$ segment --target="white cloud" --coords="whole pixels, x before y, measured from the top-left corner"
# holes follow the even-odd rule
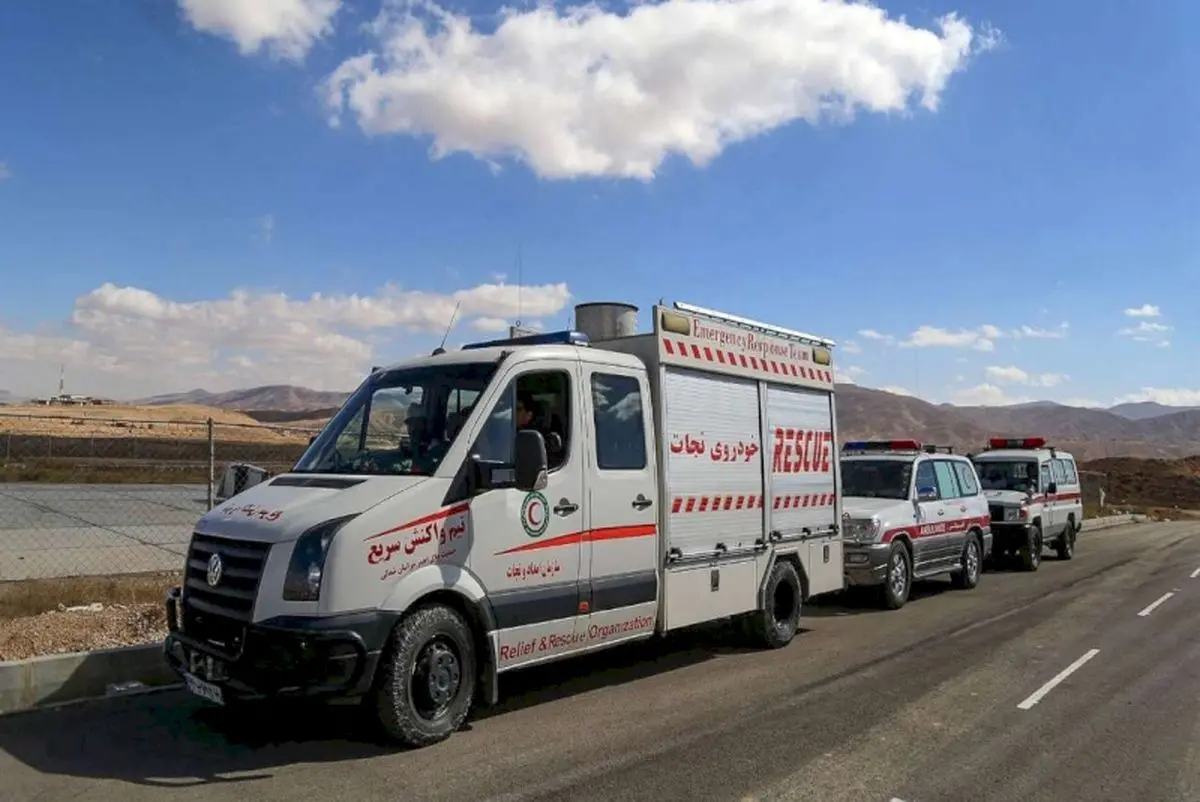
[[[1171,326],[1147,320],[1142,320],[1135,326],[1121,329],[1117,332],[1118,336],[1125,337],[1137,342],[1150,343],[1162,348],[1169,347],[1170,343],[1166,334],[1172,330]]]
[[[1147,303],[1139,307],[1133,308],[1128,308],[1124,310],[1124,315],[1137,318],[1156,318],[1160,316],[1161,312],[1158,306]]]
[[[1126,403],[1152,402],[1170,406],[1191,407],[1200,405],[1200,389],[1166,388],[1143,387],[1140,391],[1115,399],[1117,404]]]
[[[0,162],[0,181],[9,179],[12,175],[11,171],[6,162]]]
[[[1047,329],[1025,325],[1008,333],[1009,336],[1015,339],[1061,339],[1066,337],[1068,332],[1069,326],[1068,322],[1063,322],[1053,329]]]
[[[846,340],[841,345],[841,349],[844,353],[853,354],[858,354],[862,353],[862,348],[858,343],[852,340]]]
[[[994,340],[1002,334],[995,326],[985,325],[977,329],[952,331],[928,325],[922,325],[900,344],[906,347],[927,348],[932,347],[955,348],[967,348],[973,350],[988,352],[993,351],[995,347]]]
[[[800,120],[850,122],[858,111],[907,115],[915,104],[933,113],[951,76],[964,69],[972,56],[997,46],[1000,34],[990,27],[974,28],[953,13],[939,18],[934,29],[919,28],[861,0],[670,0],[635,4],[623,15],[592,4],[560,8],[544,3],[522,10],[505,8],[493,30],[477,29],[468,17],[423,0],[387,3],[371,28],[378,47],[345,61],[323,81],[321,91],[335,125],[349,112],[367,135],[396,134],[431,137],[434,158],[462,151],[491,164],[509,156],[523,161],[540,177],[560,179],[599,175],[651,180],[669,155],[680,155],[702,167],[728,146]]]
[[[876,389],[892,394],[907,397],[915,397],[915,393],[903,387],[892,385],[886,385]]]
[[[242,55],[252,55],[265,48],[278,58],[295,62],[303,60],[315,42],[333,31],[333,19],[341,6],[341,0],[178,0],[178,4],[188,22],[197,30],[226,38],[234,42]]]
[[[1068,378],[1063,374],[1053,373],[1031,374],[1015,366],[990,366],[985,369],[985,373],[988,379],[994,382],[1005,384],[1016,384],[1034,387],[1041,387],[1048,388],[1058,386]]]
[[[458,303],[458,321],[477,329],[518,312],[530,319],[558,314],[572,298],[565,283],[528,286],[485,284],[447,294],[402,289],[391,284],[368,296],[315,294],[297,300],[280,293],[237,290],[224,299],[175,302],[144,289],[105,284],[77,299],[69,321],[58,333],[20,332],[0,328],[0,372],[7,389],[27,393],[49,392],[60,362],[65,362],[81,385],[71,391],[119,396],[143,395],[201,386],[214,390],[274,383],[294,383],[321,389],[345,389],[357,383],[374,360],[387,361],[413,349],[402,340],[405,335],[442,335]]]
[[[864,329],[858,331],[859,336],[865,339],[880,342],[887,344],[892,344],[896,341],[892,335],[881,333],[873,329]]]
[[[846,383],[855,384],[867,371],[861,367],[849,365],[847,366],[839,366],[835,367],[835,381],[842,383]]]
[[[1025,397],[1014,397],[1008,396],[1004,389],[994,384],[984,383],[973,387],[957,389],[951,392],[951,403],[962,406],[1001,406],[1028,402],[1032,399]]]

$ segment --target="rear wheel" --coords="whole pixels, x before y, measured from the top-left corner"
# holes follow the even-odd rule
[[[1056,544],[1056,554],[1058,559],[1064,561],[1073,559],[1075,552],[1076,538],[1078,529],[1074,517],[1069,517],[1067,526]]]
[[[794,565],[786,560],[780,560],[775,563],[764,589],[764,607],[753,614],[748,622],[756,641],[767,648],[779,648],[787,645],[795,636],[799,628],[803,594],[799,575]]]
[[[1021,566],[1024,571],[1037,571],[1040,566],[1043,548],[1043,534],[1040,524],[1035,523],[1029,527],[1025,541],[1020,550]]]
[[[908,550],[902,542],[895,542],[889,554],[884,584],[882,588],[883,603],[886,608],[894,610],[903,607],[907,602],[910,594],[912,575],[912,563]]]
[[[979,536],[974,532],[970,532],[964,547],[960,570],[952,576],[952,584],[959,589],[973,589],[978,585],[982,562],[982,551]]]
[[[472,704],[476,682],[476,662],[472,633],[467,623],[458,612],[444,605],[432,605],[419,609],[401,621],[392,634],[380,668],[381,676],[374,700],[377,717],[388,738],[404,746],[422,747],[445,740],[462,725]]]

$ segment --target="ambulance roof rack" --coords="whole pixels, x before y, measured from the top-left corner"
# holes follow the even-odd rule
[[[1044,437],[1034,437],[1012,438],[993,437],[989,439],[987,449],[984,450],[1011,449],[1049,449],[1053,450],[1053,447],[1047,445],[1047,439]]]
[[[584,346],[589,345],[589,338],[581,332],[570,330],[564,330],[531,335],[499,339],[468,344],[462,346],[462,350],[470,350],[506,346],[522,346],[560,344]]]
[[[682,302],[676,301],[673,308],[683,312],[702,316],[737,327],[755,330],[774,336],[800,341],[807,344],[830,348],[836,345],[834,340],[745,318]]]
[[[844,443],[842,448],[843,454],[860,453],[918,453],[923,450],[922,445],[919,441],[912,439],[899,439],[895,440],[876,440],[848,441]]]

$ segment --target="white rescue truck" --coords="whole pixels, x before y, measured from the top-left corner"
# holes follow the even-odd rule
[[[1025,570],[1036,571],[1040,565],[1043,548],[1048,545],[1054,548],[1059,559],[1070,560],[1074,556],[1077,536],[1083,525],[1082,491],[1074,456],[1048,445],[1044,437],[990,438],[987,449],[973,457],[989,507],[995,542],[993,552],[996,559],[1002,561],[1018,555]]]
[[[653,334],[636,335],[636,306],[586,303],[576,309],[578,331],[477,344],[376,370],[353,394],[289,472],[246,490],[200,519],[189,547],[184,585],[168,593],[165,657],[194,693],[218,704],[293,696],[362,699],[395,741],[417,747],[445,739],[460,726],[474,702],[495,703],[500,673],[732,616],[768,647],[784,647],[796,634],[804,599],[843,587],[833,370],[829,340],[679,303],[653,309]]]
[[[843,444],[841,461],[846,579],[849,586],[878,587],[885,607],[897,610],[907,602],[913,581],[949,573],[956,588],[975,589],[992,542],[989,513],[972,461],[954,454],[948,447],[926,446],[915,440],[888,440],[884,441],[853,441]]]

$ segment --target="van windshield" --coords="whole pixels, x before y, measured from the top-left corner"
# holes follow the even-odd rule
[[[1021,492],[1037,491],[1038,475],[1038,462],[1030,460],[977,460],[975,464],[982,488],[986,490],[1005,490]]]
[[[842,460],[841,465],[842,491],[845,497],[878,498],[903,500],[909,497],[911,479],[912,463],[907,461],[893,460],[866,460],[865,459]]]
[[[293,473],[312,473],[382,475],[429,475],[437,470],[496,371],[498,364],[490,362],[424,366],[375,374],[360,386],[328,423],[295,465]]]

